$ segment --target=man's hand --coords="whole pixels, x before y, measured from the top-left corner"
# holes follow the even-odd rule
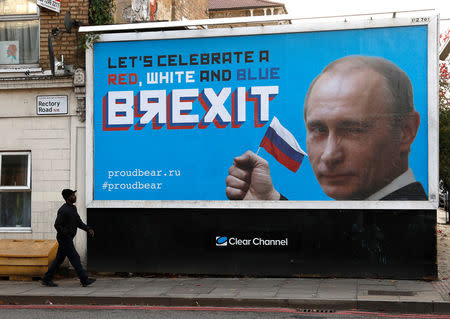
[[[94,230],[93,229],[89,229],[88,232],[91,237],[94,237]]]
[[[280,200],[280,194],[275,190],[273,186],[267,161],[250,151],[246,151],[243,155],[234,158],[234,163],[229,169],[229,174],[226,179],[226,194],[229,199],[234,200]]]

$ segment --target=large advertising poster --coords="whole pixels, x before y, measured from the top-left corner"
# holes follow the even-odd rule
[[[93,200],[124,200],[213,201],[244,200],[332,201],[355,200],[429,200],[429,162],[428,25],[404,26],[312,32],[287,32],[268,34],[213,35],[183,38],[147,39],[95,43],[93,51]]]

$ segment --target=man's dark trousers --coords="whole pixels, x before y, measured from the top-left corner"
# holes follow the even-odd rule
[[[63,235],[57,234],[57,240],[59,245],[56,257],[45,274],[42,280],[48,282],[52,280],[55,273],[59,267],[67,257],[74,268],[81,282],[84,283],[88,277],[82,267],[80,257],[75,248],[72,240]]]

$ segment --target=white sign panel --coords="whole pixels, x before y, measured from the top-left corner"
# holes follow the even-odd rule
[[[37,96],[36,105],[37,114],[40,115],[65,114],[69,113],[68,112],[68,107],[67,96]]]
[[[59,13],[60,11],[60,0],[37,0],[37,5]]]

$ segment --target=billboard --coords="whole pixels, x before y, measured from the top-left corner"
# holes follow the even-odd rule
[[[423,19],[392,20],[368,24],[320,26],[311,31],[297,25],[230,29],[173,31],[132,34],[104,34],[87,55],[92,67],[91,108],[88,114],[88,199],[112,204],[117,202],[162,207],[176,205],[180,207],[352,207],[404,208],[404,201],[420,201],[411,207],[426,208],[434,207],[437,178],[433,163],[437,160],[437,145],[436,108],[437,69],[433,63],[436,47],[436,17]]]

